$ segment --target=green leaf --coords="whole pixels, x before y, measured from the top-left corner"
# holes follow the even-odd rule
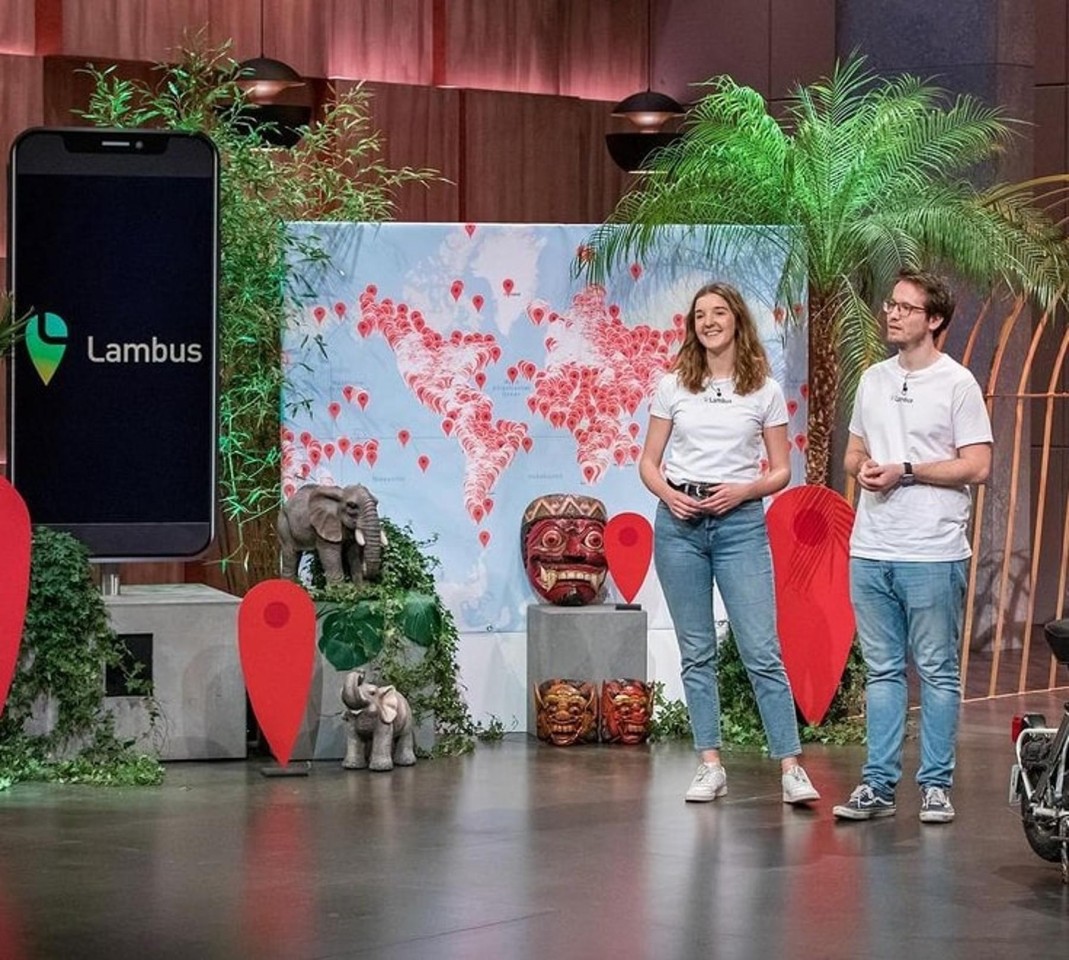
[[[406,595],[400,617],[400,627],[405,636],[418,645],[426,648],[435,642],[441,629],[442,619],[435,596],[412,591]]]
[[[336,669],[347,670],[367,663],[377,655],[383,646],[385,625],[381,604],[367,600],[359,600],[346,607],[340,606],[323,616],[319,646],[324,655]]]

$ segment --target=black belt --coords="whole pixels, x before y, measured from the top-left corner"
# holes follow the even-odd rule
[[[668,485],[674,489],[683,492],[689,496],[698,499],[704,499],[711,495],[713,491],[719,484],[713,483],[693,483],[689,482],[677,483],[666,479]]]

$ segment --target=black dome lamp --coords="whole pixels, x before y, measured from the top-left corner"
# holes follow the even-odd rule
[[[652,90],[652,53],[653,43],[652,0],[647,0],[647,89],[629,96],[615,105],[611,116],[626,118],[635,128],[631,131],[606,134],[606,143],[610,154],[617,166],[628,172],[640,172],[651,154],[677,140],[681,134],[662,132],[661,128],[671,119],[685,114],[684,108],[671,96]]]
[[[304,81],[294,68],[284,62],[264,56],[264,0],[260,0],[259,10],[260,56],[239,63],[241,74],[236,83],[244,90],[250,103],[257,104],[271,103],[283,90],[304,86]]]
[[[303,86],[304,81],[294,68],[279,60],[261,56],[240,62],[241,75],[237,82],[244,91],[250,102],[259,104],[271,102],[284,90]]]
[[[284,62],[264,56],[264,3],[260,1],[260,56],[241,62],[237,84],[244,91],[248,105],[245,111],[251,128],[256,129],[263,141],[270,146],[289,148],[296,145],[300,138],[300,128],[311,122],[312,110],[306,103],[278,102],[277,98],[285,91],[305,86],[305,81],[296,70]]]

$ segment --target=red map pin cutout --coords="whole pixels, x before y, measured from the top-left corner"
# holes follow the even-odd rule
[[[652,555],[653,530],[648,520],[639,513],[625,512],[613,516],[607,523],[605,529],[605,551],[610,573],[625,602],[631,603],[645,580]]]
[[[843,496],[823,486],[805,485],[787,490],[776,498],[766,515],[775,575],[776,611],[784,663],[798,707],[808,723],[815,726],[823,720],[838,688],[855,634],[855,622],[849,594],[849,540],[855,513]]]
[[[273,579],[256,584],[245,596],[239,608],[238,625],[239,652],[246,685],[255,716],[277,762],[283,767],[289,762],[305,711],[313,672],[315,649],[315,607],[307,592],[293,581]]]
[[[3,710],[16,667],[22,637],[29,587],[31,548],[31,528],[28,510],[22,498],[5,478],[0,477],[0,715]]]

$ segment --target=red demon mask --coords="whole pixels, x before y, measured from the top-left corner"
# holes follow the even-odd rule
[[[524,513],[522,528],[522,558],[529,580],[536,592],[548,602],[562,606],[580,606],[595,602],[600,598],[605,584],[607,564],[604,548],[604,530],[607,517],[604,505],[597,498],[568,494],[549,494],[533,500]]]

